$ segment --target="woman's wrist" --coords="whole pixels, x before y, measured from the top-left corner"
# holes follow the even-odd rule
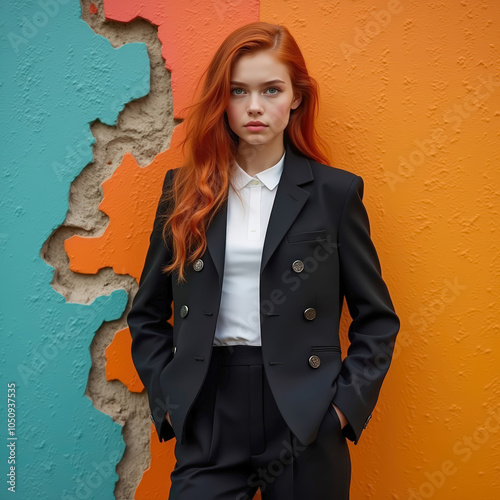
[[[331,403],[337,413],[338,416],[341,424],[341,428],[343,428],[346,424],[347,426],[348,421],[347,419],[341,410],[333,403]]]

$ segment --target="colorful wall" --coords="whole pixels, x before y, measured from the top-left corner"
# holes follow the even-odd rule
[[[351,499],[394,499],[495,500],[500,496],[499,239],[500,4],[493,0],[432,1],[360,0],[300,2],[296,0],[122,1],[28,0],[1,4],[1,52],[0,101],[2,119],[0,256],[2,261],[0,374],[5,394],[0,400],[4,440],[1,498],[8,498],[6,475],[15,466],[15,488],[19,499],[163,499],[168,495],[174,440],[159,444],[149,417],[146,394],[132,364],[126,316],[143,265],[152,219],[166,170],[179,165],[183,107],[189,104],[197,77],[222,39],[237,26],[256,20],[285,24],[296,38],[321,91],[320,131],[330,144],[332,164],[363,176],[373,238],[402,324],[392,364],[371,422],[357,446],[349,442],[353,465]],[[347,351],[348,310],[342,320],[342,348]]]

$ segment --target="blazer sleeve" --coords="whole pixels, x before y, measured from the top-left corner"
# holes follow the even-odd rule
[[[348,333],[350,344],[337,379],[337,390],[332,401],[345,415],[349,423],[343,427],[342,432],[345,437],[357,444],[363,430],[367,425],[378,398],[382,383],[391,363],[396,337],[400,327],[400,321],[396,313],[386,285],[382,277],[380,264],[375,247],[370,236],[370,227],[368,215],[363,203],[364,181],[360,176],[356,176],[349,187],[344,206],[340,217],[338,235],[338,248],[340,264],[340,283],[352,320]]]
[[[150,410],[150,417],[155,427],[160,441],[166,441],[174,437],[173,428],[165,417],[168,407],[168,402],[165,398],[160,383],[160,374],[173,357],[172,349],[173,343],[173,328],[168,322],[172,315],[172,294],[171,273],[161,274],[161,268],[170,262],[171,250],[164,244],[161,234],[162,229],[159,217],[168,207],[164,206],[160,197],[150,238],[150,242],[140,280],[138,289],[127,317],[127,321],[132,338],[131,354],[134,365],[148,395]],[[163,191],[169,189],[172,174],[170,169],[164,178]]]

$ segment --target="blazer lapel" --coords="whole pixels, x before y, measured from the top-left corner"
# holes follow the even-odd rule
[[[288,141],[284,141],[286,152],[282,174],[277,189],[264,241],[260,271],[261,275],[263,270],[282,239],[302,209],[309,196],[309,192],[299,186],[313,180],[312,170],[309,161],[306,157],[296,153]],[[206,231],[207,247],[217,270],[219,278],[219,286],[222,286],[225,256],[227,216],[227,198],[220,210],[215,215]]]
[[[227,197],[225,201],[218,212],[214,216],[206,231],[207,247],[214,263],[219,277],[219,287],[222,287],[222,279],[223,275],[226,239],[227,206]]]

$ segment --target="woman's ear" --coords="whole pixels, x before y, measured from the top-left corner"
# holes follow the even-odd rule
[[[295,97],[292,102],[290,108],[292,109],[290,110],[295,110],[300,104],[302,100],[302,96],[300,95],[296,97]]]

